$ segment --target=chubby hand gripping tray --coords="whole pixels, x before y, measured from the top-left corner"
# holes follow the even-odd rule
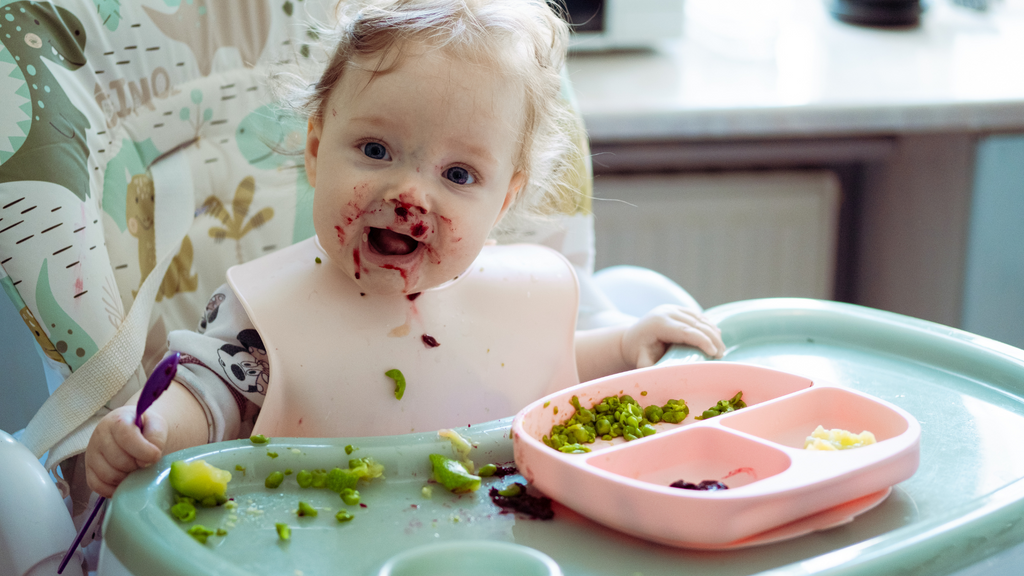
[[[597,522],[637,537],[680,547],[709,549],[732,548],[765,543],[842,523],[882,501],[894,485],[911,477],[919,465],[920,426],[913,416],[902,409],[861,392],[763,367],[725,361],[651,367],[587,382],[544,398],[523,409],[513,421],[514,452],[519,470],[536,488],[560,503]],[[641,406],[664,405],[669,399],[684,399],[691,412],[680,424],[659,423],[655,434],[626,443],[622,438],[590,444],[591,453],[565,454],[546,445],[542,438],[574,414],[573,397],[590,409],[605,397],[630,394]],[[854,449],[824,452],[804,449],[804,440],[819,426],[858,433],[867,429],[875,435],[877,443]],[[742,391],[747,407],[704,420],[694,419],[704,410]],[[700,491],[669,487],[677,479],[695,483],[717,479],[728,486],[728,490]]]

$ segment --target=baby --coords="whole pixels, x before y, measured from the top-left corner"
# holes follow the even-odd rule
[[[496,227],[541,214],[567,193],[574,147],[567,128],[573,121],[560,96],[560,74],[569,30],[543,0],[359,0],[341,3],[329,65],[303,99],[309,119],[304,165],[314,190],[314,238],[230,270],[227,283],[211,299],[197,333],[181,331],[169,335],[169,347],[184,354],[175,382],[145,414],[143,432],[134,427],[135,401],[108,413],[95,429],[86,452],[87,479],[94,492],[109,497],[127,474],[181,448],[260,433],[271,436],[324,437],[396,434],[471,424],[509,416],[540,396],[579,382],[655,363],[671,343],[690,344],[715,357],[725,352],[719,330],[695,310],[662,306],[631,325],[574,333],[578,288],[571,266],[555,251],[532,245],[495,246],[489,239]]]

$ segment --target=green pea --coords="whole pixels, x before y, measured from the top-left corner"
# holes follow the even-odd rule
[[[396,369],[392,369],[385,372],[385,375],[393,380],[395,384],[395,390],[394,394],[396,399],[401,400],[404,394],[406,387],[406,381],[404,376],[400,370]]]
[[[269,489],[275,489],[279,487],[283,481],[284,477],[283,473],[279,471],[275,471],[268,476],[265,481],[265,487]]]
[[[270,439],[262,434],[257,434],[259,435],[254,435],[250,436],[250,441],[254,444],[264,444],[268,443]]]
[[[477,475],[483,477],[488,477],[492,476],[496,473],[497,469],[496,465],[492,464],[488,464],[483,466],[478,470]]]
[[[297,516],[304,516],[315,517],[319,514],[316,509],[307,503],[303,501],[299,501],[298,505]]]
[[[652,405],[647,407],[644,411],[644,415],[650,422],[655,423],[660,423],[663,412],[662,408]]]
[[[497,491],[500,496],[512,497],[518,496],[521,492],[521,488],[518,483],[514,483],[503,489]]]
[[[338,522],[347,522],[353,520],[354,516],[346,510],[341,510],[334,516]]]
[[[170,511],[180,522],[190,522],[194,520],[196,516],[196,509],[192,503],[185,501],[187,502],[179,502],[171,507]]]
[[[303,488],[307,488],[311,486],[313,477],[311,472],[307,470],[300,470],[296,476],[296,480],[299,486]]]
[[[201,525],[195,525],[190,527],[187,533],[202,544],[206,543],[209,536],[215,535],[216,531]]]
[[[574,443],[572,444],[566,444],[560,447],[558,451],[565,453],[579,454],[580,453],[587,453],[591,451],[590,448],[578,443]]]
[[[360,500],[360,495],[358,491],[350,488],[347,488],[342,491],[340,495],[342,499],[346,505],[355,505],[359,504]]]

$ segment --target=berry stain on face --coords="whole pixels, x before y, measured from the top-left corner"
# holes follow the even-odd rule
[[[336,242],[324,242],[324,248],[358,285],[359,293],[411,295],[451,280],[471,264],[491,229],[507,207],[512,187],[519,175],[512,164],[524,103],[518,86],[488,74],[463,74],[474,63],[414,44],[383,76],[369,73],[384,55],[360,57],[360,67],[343,77],[330,95],[329,114],[319,123],[310,124],[307,151],[307,170],[315,178],[314,225],[321,240],[336,236]],[[437,86],[441,82],[451,86],[440,94],[429,91],[410,99],[408,87]],[[451,119],[458,117],[461,129],[453,133]]]

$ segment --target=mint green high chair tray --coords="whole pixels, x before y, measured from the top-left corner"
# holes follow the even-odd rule
[[[523,480],[519,476],[485,479],[480,491],[458,497],[430,483],[429,453],[452,454],[451,444],[432,432],[401,436],[340,439],[274,439],[268,444],[234,441],[180,451],[129,477],[114,496],[104,524],[105,549],[100,574],[171,575],[282,574],[308,576],[327,574],[376,575],[389,559],[409,549],[433,543],[476,540],[510,542],[530,547],[552,558],[566,575],[659,575],[948,574],[1024,541],[1024,462],[1018,445],[1024,436],[1024,351],[944,326],[858,306],[805,299],[763,299],[727,304],[706,311],[721,326],[728,349],[725,360],[769,367],[848,387],[895,404],[913,415],[921,425],[920,467],[913,477],[895,486],[886,500],[847,523],[780,542],[726,551],[698,551],[658,545],[605,528],[555,503],[555,519],[546,522],[503,511],[488,498],[487,489]],[[196,523],[228,529],[228,534],[199,545],[168,512],[174,496],[167,477],[171,461],[203,459],[236,475],[228,487],[238,509],[200,509]],[[347,506],[331,491],[299,488],[291,474],[277,490],[267,490],[263,480],[274,470],[344,467],[348,458],[371,456],[385,465],[387,478],[359,487],[365,507]],[[478,464],[512,462],[511,418],[456,430],[477,444],[470,457]],[[709,361],[693,349],[672,348],[661,364]],[[297,518],[294,511],[300,498],[322,510],[316,518]],[[293,529],[289,542],[280,541],[273,526],[284,521]],[[356,519],[338,524],[333,514],[348,508]],[[707,518],[681,518],[680,522],[714,522]],[[430,499],[423,495],[424,486],[433,487]],[[345,445],[357,448],[349,457]]]

